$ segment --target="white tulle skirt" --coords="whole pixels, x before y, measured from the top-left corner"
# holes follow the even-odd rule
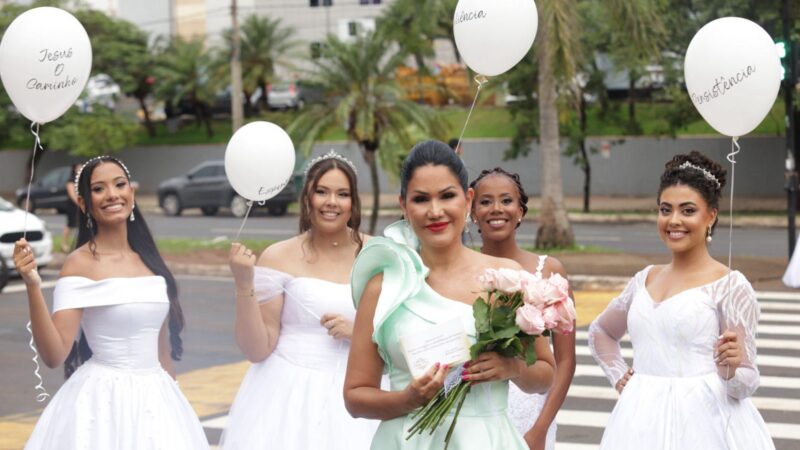
[[[738,400],[726,395],[723,380],[714,372],[705,375],[692,377],[661,377],[636,373],[626,385],[611,415],[601,443],[601,449],[616,450],[636,449],[661,450],[758,450],[775,448],[762,417],[749,399]]]
[[[513,383],[509,381],[509,398],[508,413],[516,429],[524,436],[527,431],[531,429],[538,418],[544,405],[546,398],[546,394],[528,394],[522,391]],[[557,428],[555,420],[550,425],[547,432],[545,450],[555,450],[555,445]]]
[[[368,450],[379,421],[352,418],[345,408],[343,397],[344,371],[347,362],[340,364],[339,371],[332,367],[310,368],[292,363],[274,352],[267,360],[252,365],[247,372],[230,411],[226,428],[222,436],[221,445],[225,450],[302,449],[351,450]]]
[[[89,360],[76,370],[53,397],[43,412],[26,446],[25,450],[76,450],[80,449],[127,450],[187,450],[208,449],[207,439],[196,414],[179,389],[177,384],[161,367],[135,371],[110,367]]]

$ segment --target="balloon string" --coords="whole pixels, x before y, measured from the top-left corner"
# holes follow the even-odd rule
[[[727,292],[727,304],[730,305],[732,301],[732,253],[733,231],[733,208],[735,179],[736,155],[742,150],[738,142],[738,137],[732,137],[731,152],[726,156],[731,165],[731,176],[729,208],[729,231],[728,266],[727,283],[728,287]],[[732,415],[732,411],[729,409],[733,407],[728,394],[730,380],[729,365],[726,369],[725,392],[726,401],[729,407],[728,416],[725,427],[726,444]]]
[[[464,124],[463,126],[455,149],[458,149],[460,146],[466,129],[475,106],[482,87],[488,80],[485,76],[481,75],[477,75],[474,79],[477,84],[477,88],[476,93]]]
[[[32,183],[34,176],[35,170],[36,152],[37,148],[44,150],[41,145],[39,134],[39,124],[35,122],[31,122],[31,132],[35,139],[32,153],[30,173],[29,182],[27,188],[25,207],[25,212],[23,230],[23,239],[27,238],[27,221],[30,208],[30,195]]]
[[[35,365],[34,374],[38,380],[38,384],[36,385],[34,389],[41,392],[37,393],[36,397],[36,401],[41,403],[50,397],[43,385],[43,380],[39,372],[40,368],[38,360],[38,352],[34,344],[32,329],[30,320],[26,326],[26,327],[31,337],[29,342],[29,346],[34,353],[34,357],[32,359]]]
[[[248,207],[247,211],[243,219],[243,221],[240,227],[234,240],[234,242],[238,242],[239,240],[240,235],[245,225],[247,219],[252,208],[254,202],[252,201],[248,201],[247,203]]]

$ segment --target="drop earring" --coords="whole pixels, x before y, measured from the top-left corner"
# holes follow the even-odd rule
[[[707,232],[706,238],[706,242],[710,244],[711,243],[713,239],[711,235],[711,227],[708,227]]]
[[[130,217],[130,222],[134,222],[135,220],[134,209],[135,211],[135,204],[132,208],[131,214]]]

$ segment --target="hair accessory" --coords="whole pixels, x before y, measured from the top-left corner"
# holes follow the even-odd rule
[[[712,181],[717,185],[717,189],[721,189],[721,185],[718,180],[711,172],[688,161],[686,161],[677,168],[680,169],[693,169],[701,172],[707,180]]]
[[[77,172],[73,181],[76,195],[80,195],[78,193],[79,180],[82,173],[85,167],[91,163],[99,160],[104,159],[112,161],[117,164],[123,169],[129,181],[131,178],[130,172],[123,162],[116,158],[111,156],[106,155],[102,155],[90,159],[85,162]]]
[[[357,174],[357,171],[353,162],[331,149],[330,151],[323,155],[315,158],[310,161],[307,166],[304,173],[304,178],[307,178],[308,173],[311,168],[318,163],[325,160],[330,159],[335,159],[344,163],[348,165],[352,169],[355,174]]]

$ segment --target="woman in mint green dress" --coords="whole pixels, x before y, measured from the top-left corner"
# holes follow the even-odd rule
[[[407,440],[408,430],[414,422],[409,414],[423,406],[438,392],[452,368],[432,361],[429,370],[419,378],[412,378],[399,345],[400,338],[457,319],[461,321],[468,336],[474,341],[475,329],[471,305],[482,289],[477,277],[487,268],[507,268],[520,270],[521,266],[512,260],[483,255],[462,245],[461,236],[466,224],[473,193],[467,186],[468,176],[463,163],[446,144],[436,141],[424,141],[413,148],[402,168],[400,204],[406,219],[389,226],[382,237],[373,238],[367,243],[354,264],[351,283],[357,310],[344,389],[345,405],[352,416],[382,420],[370,448],[377,450],[412,449],[442,449],[453,412],[433,434],[418,434]],[[527,367],[524,361],[487,352],[470,362],[460,375],[474,384],[460,412],[450,444],[450,449],[512,450],[528,448],[506,413],[509,380],[527,393],[546,392],[553,379],[553,357]],[[381,390],[381,377],[384,372],[390,377],[390,391]],[[547,346],[546,339],[539,339],[536,346]],[[543,347],[540,354],[549,354]]]

